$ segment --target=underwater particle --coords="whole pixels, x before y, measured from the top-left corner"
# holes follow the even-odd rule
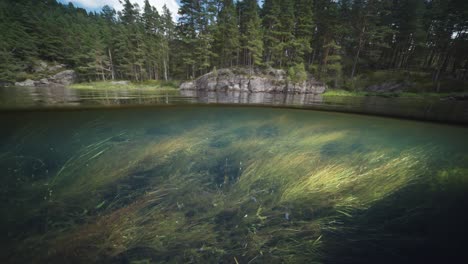
[[[248,214],[246,214],[245,213],[244,218],[247,218],[248,216]]]

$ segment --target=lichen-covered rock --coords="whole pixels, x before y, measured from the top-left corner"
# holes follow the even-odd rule
[[[76,75],[75,71],[71,70],[65,70],[47,78],[43,78],[39,80],[34,80],[28,79],[22,82],[17,82],[16,81],[15,86],[26,87],[53,87],[66,86],[72,84],[76,79]]]
[[[195,83],[193,82],[185,82],[180,85],[180,89],[185,90],[195,90],[196,88]]]
[[[26,87],[33,87],[35,86],[35,82],[33,80],[29,79],[26,80],[22,82],[15,82],[15,86]]]
[[[62,71],[52,76],[50,79],[52,79],[54,83],[56,83],[64,85],[69,85],[73,83],[76,79],[76,75],[75,71],[71,70],[64,70],[66,71]]]
[[[182,83],[180,87],[181,90],[221,91],[234,91],[258,93],[262,92],[273,93],[301,93],[320,94],[324,92],[326,88],[324,84],[315,80],[310,75],[307,81],[297,83],[289,82],[285,71],[277,69],[257,70],[259,69],[254,70],[242,68],[236,68],[232,69],[222,69],[208,73],[195,80]]]

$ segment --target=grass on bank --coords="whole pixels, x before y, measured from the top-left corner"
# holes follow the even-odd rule
[[[150,89],[167,90],[178,89],[179,85],[179,81],[172,81],[152,80],[141,82],[119,81],[104,81],[90,82],[76,83],[71,85],[70,88],[77,89]]]
[[[425,92],[420,93],[412,92],[398,92],[378,93],[374,92],[356,91],[352,91],[341,89],[328,89],[322,96],[329,97],[357,97],[370,96],[389,97],[412,98],[441,98],[466,95],[466,92],[443,92],[445,93]]]
[[[435,98],[464,95],[468,93],[468,81],[445,78],[436,83],[433,82],[431,74],[426,72],[410,71],[401,71],[380,70],[360,74],[352,79],[347,79],[337,88],[328,89],[323,96],[370,96],[393,97],[403,97],[418,98],[425,97]],[[399,92],[370,92],[366,91],[367,86],[380,85],[385,83],[402,84],[403,91]]]

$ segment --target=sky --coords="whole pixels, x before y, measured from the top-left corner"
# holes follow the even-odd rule
[[[68,2],[72,2],[75,6],[84,8],[90,11],[100,11],[104,5],[108,5],[112,7],[118,11],[122,9],[122,5],[119,2],[119,0],[59,0],[59,2],[67,4]],[[165,4],[171,12],[174,18],[176,17],[178,10],[179,6],[176,0],[149,0],[150,4],[158,9],[160,13],[164,4]],[[138,3],[141,10],[144,6],[144,0],[131,0],[132,3]]]

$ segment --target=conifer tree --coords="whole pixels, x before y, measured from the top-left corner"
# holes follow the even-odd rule
[[[214,48],[215,46],[215,51],[218,55],[218,65],[222,67],[233,66],[236,61],[239,51],[239,34],[237,22],[236,11],[234,3],[232,0],[221,0],[220,3],[220,10],[217,21],[217,24],[215,32],[215,40]]]

